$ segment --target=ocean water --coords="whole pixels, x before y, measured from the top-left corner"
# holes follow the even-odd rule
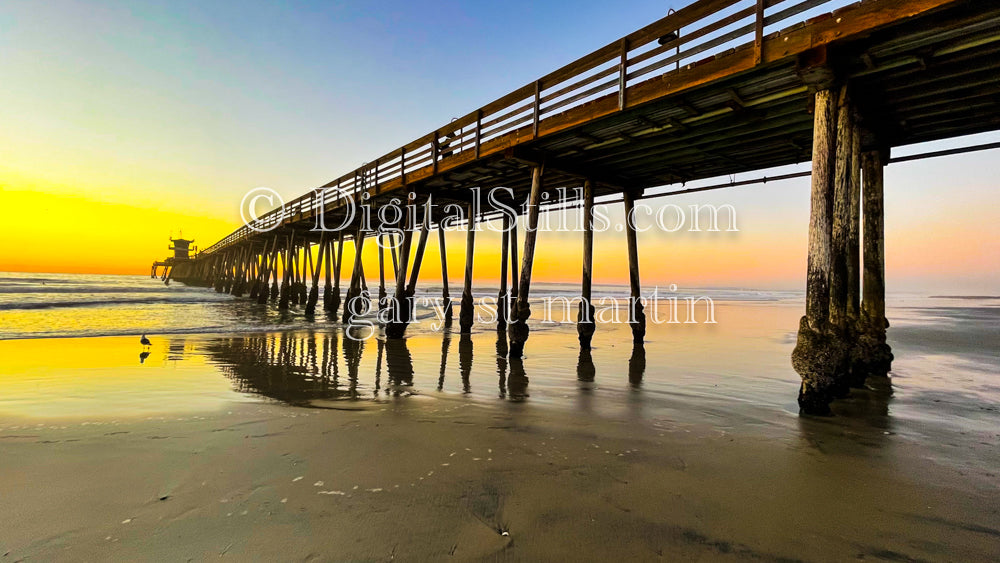
[[[351,331],[322,314],[308,319],[298,307],[285,312],[206,289],[137,276],[0,274],[0,415],[20,417],[59,416],[117,416],[223,408],[227,401],[274,401],[317,408],[347,401],[362,409],[402,397],[517,403],[539,408],[583,409],[613,416],[695,421],[723,428],[796,425],[798,377],[789,363],[804,305],[801,293],[727,289],[676,291],[681,300],[679,320],[685,320],[683,296],[707,296],[714,300],[714,324],[698,309],[694,322],[649,323],[644,346],[634,347],[626,321],[599,323],[590,354],[581,354],[573,322],[542,323],[542,297],[572,296],[576,285],[533,284],[533,319],[523,361],[506,359],[506,341],[491,323],[476,324],[471,335],[459,335],[457,326],[443,327],[430,307],[421,308],[404,341],[388,341],[362,327]],[[919,437],[949,431],[948,440],[996,439],[1000,421],[1000,299],[993,297],[943,297],[895,294],[889,301],[889,342],[896,356],[891,378],[835,407],[872,427]],[[625,286],[598,286],[594,297],[627,298]],[[147,350],[138,343],[139,335],[147,334],[154,344]],[[441,288],[429,286],[417,297],[438,295]],[[496,289],[485,287],[477,295],[494,297]]]
[[[340,325],[320,315],[308,320],[297,306],[282,314],[273,306],[261,307],[245,298],[238,298],[206,288],[190,287],[176,281],[167,286],[160,280],[142,276],[0,273],[0,339],[107,336],[152,334],[217,333],[284,330],[303,328],[332,328]],[[689,289],[673,292],[664,287],[658,294],[679,298],[683,307],[684,296],[707,296],[717,301],[756,301],[771,302],[797,299],[799,293],[745,289]],[[531,287],[535,302],[550,297],[571,297],[579,294],[579,285],[535,283]],[[431,304],[420,305],[419,299],[440,297],[441,285],[427,284],[417,292],[419,320],[430,322],[436,316]],[[595,302],[601,298],[618,299],[623,307],[628,295],[627,286],[595,285],[593,294]],[[499,288],[484,286],[475,288],[475,297],[496,297]],[[450,288],[457,305],[461,287],[456,284]],[[564,315],[558,314],[554,319],[562,320]],[[347,286],[341,288],[343,297]],[[484,319],[490,315],[482,311]]]

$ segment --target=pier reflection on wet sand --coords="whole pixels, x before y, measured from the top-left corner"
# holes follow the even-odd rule
[[[413,394],[417,372],[408,339],[353,339],[343,331],[329,331],[324,333],[306,332],[270,333],[217,338],[207,342],[204,352],[234,384],[236,391],[258,394],[290,404],[304,406],[316,400],[361,400],[403,396]],[[435,335],[440,341],[440,358],[434,390],[444,392],[447,379],[457,370],[462,394],[472,394],[474,385],[482,385],[483,381],[474,376],[476,361],[494,361],[496,368],[498,398],[516,402],[527,400],[529,379],[523,360],[508,358],[508,341],[504,331],[496,331],[495,345],[488,355],[480,349],[471,334],[458,335],[457,366],[450,356],[456,353],[451,332],[446,330]],[[636,388],[641,384],[645,368],[645,352],[642,345],[636,345],[627,365],[619,373],[627,373],[627,381]],[[588,352],[581,354],[581,370],[588,371],[590,381],[594,381],[596,370]],[[422,389],[431,382],[425,378],[417,384]],[[420,376],[429,374],[420,365]],[[583,367],[585,353],[588,367]]]

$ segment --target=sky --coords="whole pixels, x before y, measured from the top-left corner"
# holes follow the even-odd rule
[[[0,196],[5,214],[0,226],[0,271],[146,273],[152,260],[166,257],[169,236],[192,238],[203,248],[240,226],[239,200],[253,186],[272,187],[289,200],[422,135],[656,19],[687,2],[633,1],[628,6],[583,0],[567,11],[563,3],[522,1],[496,2],[358,2],[38,2],[11,0],[0,3]],[[995,208],[999,153],[994,151],[890,166],[886,172],[886,259],[889,290],[1000,294],[1000,229]],[[810,182],[802,179],[671,198],[678,205],[731,203],[737,210],[739,233],[643,233],[639,239],[643,283],[687,287],[743,287],[800,289],[804,286]],[[580,269],[580,233],[541,233],[534,272],[541,281],[577,281]],[[624,236],[602,232],[595,243],[595,280],[609,283],[627,281]],[[491,284],[498,274],[499,243],[486,234],[477,241],[475,277]],[[463,235],[448,237],[452,283],[461,283]],[[897,150],[899,154],[999,140],[998,134]],[[440,276],[437,260],[428,260],[421,274],[431,280]]]

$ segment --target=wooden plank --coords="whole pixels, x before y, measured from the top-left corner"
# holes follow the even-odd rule
[[[550,102],[562,96],[584,87],[604,78],[612,76],[618,73],[618,67],[615,65],[580,80],[572,83],[560,89],[549,92],[540,99],[543,104]]]

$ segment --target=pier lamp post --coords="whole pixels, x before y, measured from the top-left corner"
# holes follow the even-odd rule
[[[662,46],[677,40],[680,38],[680,29],[678,29],[667,33],[658,39],[658,44]],[[677,10],[670,8],[667,13],[667,16],[674,14]],[[675,63],[675,69],[679,71],[679,58]],[[674,53],[679,55],[680,47],[678,44]]]

